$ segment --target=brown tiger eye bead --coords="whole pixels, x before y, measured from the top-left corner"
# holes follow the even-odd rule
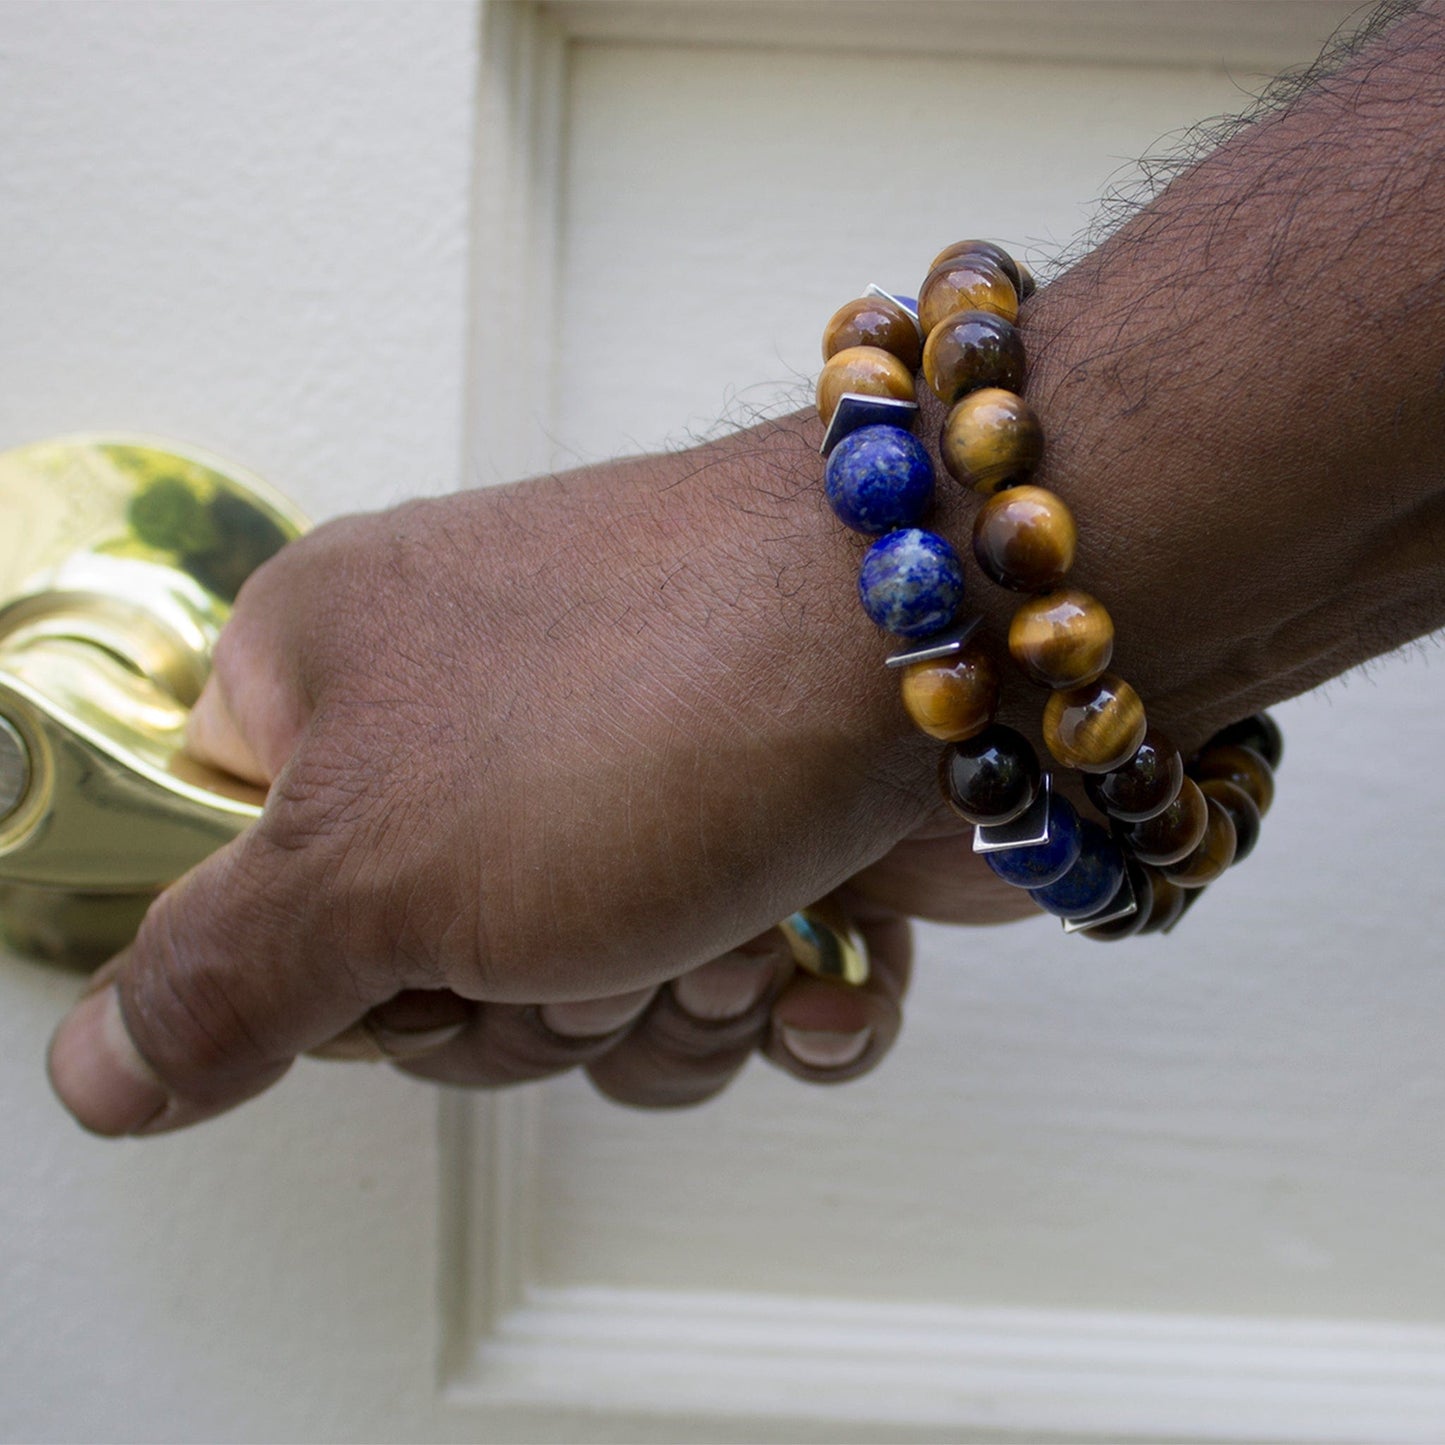
[[[1077,539],[1076,524],[1066,504],[1052,492],[1037,486],[1021,485],[996,493],[980,509],[973,526],[973,551],[981,569],[997,584],[1020,591],[1042,591],[1059,586],[1073,563]],[[965,399],[954,408],[955,413],[976,397],[994,394],[985,390]]]
[[[1206,797],[1207,819],[1204,836],[1194,850],[1179,862],[1162,869],[1164,876],[1181,888],[1190,889],[1202,888],[1222,875],[1234,861],[1237,840],[1233,823],[1229,815],[1217,800]]]
[[[826,362],[840,351],[857,346],[866,346],[881,349],[897,357],[912,372],[920,368],[922,341],[918,327],[910,315],[894,302],[884,297],[867,296],[848,302],[831,316],[823,334],[823,357]]]
[[[1181,917],[1191,897],[1188,892],[1150,867],[1145,870],[1150,876],[1153,894],[1150,911],[1139,931],[1141,935],[1158,932],[1166,929]]]
[[[992,242],[974,239],[957,242],[946,247],[936,255],[930,263],[930,273],[945,262],[971,254],[987,257],[997,265],[1014,285],[1020,296],[1024,295],[1023,282],[1024,268],[1003,248]]]
[[[1186,776],[1175,801],[1152,819],[1130,826],[1123,835],[1125,845],[1139,861],[1161,867],[1179,862],[1193,852],[1205,835],[1209,814],[1207,802],[1196,783]]]
[[[1262,817],[1268,813],[1274,794],[1274,782],[1272,769],[1262,756],[1250,748],[1235,744],[1207,747],[1195,761],[1190,770],[1193,776],[1200,781],[1213,778],[1220,778],[1236,783],[1252,798]]]
[[[927,384],[945,404],[951,404],[966,394],[983,387],[999,387],[1015,393],[1022,391],[1025,369],[1024,343],[1015,327],[1000,316],[980,311],[959,311],[941,322],[929,332],[923,349],[922,367]]]
[[[1085,685],[1053,692],[1044,708],[1043,737],[1053,756],[1064,766],[1087,772],[1109,772],[1123,764],[1138,750],[1148,726],[1142,702],[1130,684],[1113,674],[1105,673],[1095,681]]]
[[[951,408],[940,432],[940,450],[946,469],[958,482],[990,496],[1009,483],[1023,480],[1037,465],[1043,450],[1043,432],[1034,410],[1016,393],[997,387],[986,387],[967,394]]]
[[[901,681],[902,703],[919,730],[946,743],[964,740],[980,732],[992,722],[999,703],[1000,678],[992,656],[978,643],[970,643],[951,657],[912,664],[904,669]]]
[[[1253,850],[1261,833],[1261,815],[1251,796],[1238,784],[1222,778],[1211,778],[1199,783],[1200,790],[1206,797],[1219,803],[1234,824],[1236,836],[1234,863],[1242,862]]]
[[[1012,323],[1017,319],[1019,299],[1015,284],[995,261],[986,255],[973,251],[944,261],[933,268],[923,283],[918,299],[920,327],[927,336],[942,320],[956,312],[967,310],[993,313]]]
[[[816,393],[817,409],[824,426],[830,421],[843,394],[855,393],[914,401],[915,391],[912,372],[899,358],[884,350],[870,346],[855,346],[839,351],[826,362],[819,376]]]
[[[1101,677],[1113,656],[1114,628],[1107,610],[1094,597],[1078,589],[1063,589],[1024,601],[1016,611],[1009,627],[1008,648],[1016,663],[1035,682],[1056,689],[1077,689]]]
[[[1127,823],[1143,822],[1162,812],[1177,796],[1184,779],[1183,759],[1164,733],[1150,726],[1138,751],[1121,767],[1103,775],[1086,775],[1084,782],[1086,792],[1095,806],[1112,817]]]

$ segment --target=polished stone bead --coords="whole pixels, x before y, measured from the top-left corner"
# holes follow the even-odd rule
[[[1081,931],[1083,936],[1100,941],[1115,941],[1133,936],[1141,931],[1147,921],[1153,905],[1153,873],[1135,860],[1126,856],[1125,867],[1128,881],[1136,907],[1133,912],[1111,921]],[[1123,883],[1108,906],[1109,912],[1122,901]]]
[[[1100,911],[1118,892],[1125,875],[1125,857],[1119,845],[1103,828],[1091,820],[1083,820],[1081,828],[1081,845],[1079,857],[1058,880],[1029,891],[1037,904],[1046,911],[1065,918],[1079,918]]]
[[[976,251],[942,261],[930,271],[919,292],[919,321],[924,334],[929,334],[941,321],[959,311],[978,311],[992,313],[1011,323],[1017,320],[1019,297],[1015,284],[993,258]]]
[[[953,810],[971,824],[988,826],[1006,823],[1020,816],[1032,804],[1040,786],[1041,772],[1037,754],[1027,739],[1011,728],[995,724],[962,742],[946,747],[940,759],[940,781],[944,796]]]
[[[985,387],[998,387],[1017,394],[1023,390],[1025,359],[1022,339],[1015,327],[998,315],[980,311],[964,311],[948,317],[928,334],[923,353],[923,372],[927,383],[943,403],[951,405],[969,392]]]
[[[1207,747],[1194,761],[1190,768],[1191,775],[1201,782],[1210,778],[1221,778],[1235,783],[1252,797],[1262,817],[1266,816],[1272,803],[1275,789],[1272,769],[1260,754],[1238,743]]]
[[[1207,803],[1197,784],[1186,776],[1173,803],[1149,820],[1130,826],[1123,835],[1126,846],[1139,861],[1160,867],[1176,863],[1189,855],[1203,839],[1208,821]]]
[[[1148,725],[1142,703],[1132,686],[1107,671],[1093,683],[1053,692],[1045,706],[1042,727],[1045,742],[1053,756],[1065,766],[1085,772],[1109,772],[1126,762],[1141,745]]]
[[[1063,876],[1078,859],[1082,843],[1083,822],[1071,804],[1055,792],[1049,799],[1049,840],[1044,843],[1005,849],[984,854],[987,865],[1004,881],[1014,886],[1029,889],[1045,886]]]
[[[1000,680],[996,663],[980,642],[971,641],[955,654],[945,658],[912,664],[903,670],[901,689],[902,701],[912,721],[925,734],[945,742],[957,742],[974,736],[991,724],[999,704]]]
[[[1235,859],[1236,835],[1232,819],[1218,800],[1206,796],[1207,818],[1205,833],[1199,844],[1183,859],[1162,869],[1163,874],[1181,888],[1192,889],[1201,888],[1214,881],[1226,871]]]
[[[1077,533],[1073,516],[1063,500],[1045,488],[1019,484],[993,495],[978,512],[973,529],[973,551],[981,569],[997,584],[1020,591],[1046,591],[1061,584],[1074,561]],[[954,410],[966,406],[971,398],[965,398]],[[987,390],[974,396],[990,396]]]
[[[1199,783],[1200,790],[1206,798],[1216,801],[1229,816],[1235,828],[1236,844],[1233,862],[1237,864],[1249,856],[1257,843],[1261,832],[1261,815],[1253,800],[1245,790],[1235,783],[1223,778],[1210,778]]]
[[[912,372],[918,371],[921,361],[922,339],[914,319],[897,304],[885,297],[867,296],[845,303],[829,320],[823,333],[823,357],[826,362],[842,350],[859,346],[878,348],[894,355]]]
[[[933,498],[934,475],[931,461],[923,444],[909,432],[893,425],[865,426],[845,436],[832,450],[825,469],[825,492],[836,515],[851,529],[875,535],[916,524],[926,515]]]
[[[1112,817],[1127,823],[1142,822],[1162,812],[1177,796],[1184,778],[1183,758],[1163,733],[1151,726],[1137,752],[1119,768],[1104,774],[1085,775],[1085,790],[1095,806]]]
[[[1151,868],[1145,868],[1150,880],[1153,896],[1148,915],[1139,929],[1140,935],[1152,934],[1166,929],[1179,919],[1193,895]]]
[[[995,243],[989,241],[973,239],[961,241],[946,247],[935,256],[930,264],[930,273],[947,261],[971,254],[983,256],[993,261],[1013,283],[1021,298],[1024,293],[1022,283],[1023,269],[1010,253]]]
[[[1211,738],[1206,746],[1237,744],[1250,748],[1261,755],[1273,770],[1277,770],[1281,764],[1284,747],[1282,733],[1278,725],[1268,713],[1261,712],[1223,728]]]
[[[876,347],[856,346],[839,351],[825,363],[818,380],[816,392],[816,405],[822,423],[826,428],[843,394],[891,397],[912,402],[916,399],[913,372],[900,360],[889,352]]]
[[[1037,416],[1025,401],[1013,391],[990,386],[968,393],[951,408],[940,432],[940,452],[946,469],[955,480],[989,497],[1002,488],[1024,480],[1038,464],[1043,452],[1043,434]]]
[[[859,595],[866,612],[878,626],[898,636],[912,638],[926,636],[947,626],[956,616],[964,595],[964,576],[960,560],[951,545],[939,535],[914,527],[891,532],[874,543],[865,554],[859,576]]]
[[[1104,673],[1112,657],[1114,634],[1113,622],[1104,606],[1089,594],[1078,589],[1068,588],[1025,600],[1016,611],[1009,626],[1008,645],[1011,656],[1032,681],[1056,689],[1076,689],[1095,682]]]

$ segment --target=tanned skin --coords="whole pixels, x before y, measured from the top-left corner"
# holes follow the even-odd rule
[[[1034,911],[972,858],[965,828],[937,801],[937,745],[913,732],[879,663],[886,645],[858,614],[853,588],[861,545],[819,503],[818,419],[806,412],[685,453],[638,459],[336,521],[289,548],[246,585],[192,725],[197,755],[271,787],[262,822],[161,896],[131,950],[108,966],[52,1044],[52,1082],[79,1122],[104,1135],[179,1128],[229,1108],[276,1082],[300,1052],[380,1052],[431,1078],[493,1086],[581,1065],[613,1097],[647,1106],[691,1103],[718,1091],[757,1050],[804,1079],[848,1079],[877,1064],[896,1034],[908,967],[907,916],[995,924]],[[1218,727],[1399,646],[1445,623],[1445,3],[1382,22],[1352,54],[1234,133],[1025,306],[1021,322],[1049,450],[1037,480],[1070,500],[1083,542],[1071,581],[1105,600],[1118,628],[1115,668],[1137,687],[1153,720],[1187,751]],[[873,954],[873,983],[858,992],[795,974],[770,924],[841,887]],[[963,540],[978,500],[948,488],[936,525]],[[1001,650],[1010,598],[978,586],[993,646]],[[1009,721],[1032,732],[1040,700],[1017,688]]]

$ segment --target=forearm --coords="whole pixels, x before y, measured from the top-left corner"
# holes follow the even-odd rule
[[[1041,479],[1075,505],[1083,540],[1076,577],[1108,602],[1118,625],[1117,664],[1185,747],[1221,723],[1308,688],[1445,622],[1445,411],[1440,402],[1445,373],[1445,24],[1438,4],[1402,22],[1291,108],[1246,129],[1182,177],[1090,257],[1040,294],[1025,326],[1033,363],[1031,393],[1051,444]]]
[[[1117,625],[1116,669],[1136,684],[1153,716],[1188,750],[1221,724],[1314,685],[1445,622],[1445,406],[1445,293],[1438,238],[1445,233],[1445,28],[1438,5],[1405,20],[1288,108],[1246,128],[1183,176],[1094,253],[1026,304],[1021,323],[1030,359],[1029,395],[1048,437],[1038,481],[1065,496],[1077,515],[1082,543],[1072,579],[1107,602]],[[932,751],[912,748],[891,680],[877,664],[887,648],[856,608],[852,581],[863,544],[830,518],[821,499],[815,430],[796,418],[730,444],[740,534],[765,512],[749,586],[778,600],[772,644],[786,652],[795,688],[815,680],[818,727],[831,706],[874,730],[880,775],[928,799]],[[941,473],[937,526],[965,552],[976,504]],[[983,612],[998,653],[1013,600],[974,573],[968,606]],[[1015,675],[1008,689],[1009,720],[1033,725],[1043,697]],[[919,434],[933,444],[942,410],[927,396]]]

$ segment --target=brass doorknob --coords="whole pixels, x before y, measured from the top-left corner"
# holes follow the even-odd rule
[[[79,966],[94,964],[128,943],[153,895],[257,818],[263,797],[257,791],[198,765],[181,750],[186,718],[209,672],[216,639],[245,577],[308,526],[299,511],[258,479],[205,453],[164,442],[102,435],[42,443],[0,455],[0,934],[19,951]]]

